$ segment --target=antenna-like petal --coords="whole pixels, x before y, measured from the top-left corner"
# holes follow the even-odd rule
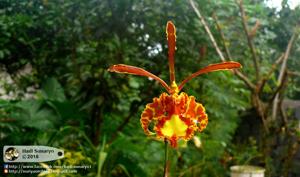
[[[175,78],[174,59],[176,43],[176,29],[174,24],[170,21],[167,22],[166,30],[168,45],[168,58],[169,62],[170,80],[170,85],[172,85],[174,81],[175,83]]]
[[[226,62],[214,64],[209,65],[192,74],[184,80],[181,83],[178,88],[179,92],[187,82],[196,77],[202,74],[203,74],[216,71],[223,70],[235,69],[240,68],[242,67],[240,63],[231,61],[227,62]]]
[[[129,74],[137,75],[141,76],[145,76],[153,79],[157,81],[169,92],[170,90],[169,86],[161,79],[157,76],[141,68],[133,66],[122,64],[116,64],[118,65],[114,65],[110,67],[109,67],[108,71],[113,72]]]

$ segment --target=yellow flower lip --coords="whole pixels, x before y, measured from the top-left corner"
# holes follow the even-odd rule
[[[173,114],[171,117],[171,119],[166,121],[161,131],[164,136],[169,138],[173,136],[182,137],[186,136],[186,131],[188,127],[179,117],[179,115]]]

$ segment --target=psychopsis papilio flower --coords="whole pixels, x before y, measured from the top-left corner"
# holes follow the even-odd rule
[[[176,147],[178,139],[189,140],[193,137],[195,132],[200,132],[204,130],[208,123],[208,117],[202,104],[197,102],[196,101],[194,96],[190,96],[183,92],[180,92],[186,83],[192,79],[202,74],[222,70],[227,70],[241,68],[241,64],[237,62],[231,61],[220,63],[212,64],[205,67],[192,74],[185,79],[177,86],[175,79],[174,59],[176,44],[176,29],[173,23],[169,21],[166,26],[166,30],[168,45],[168,55],[170,79],[170,85],[157,76],[141,68],[123,64],[119,64],[109,67],[108,71],[113,72],[137,75],[151,78],[157,81],[166,89],[167,93],[163,93],[158,97],[153,98],[153,102],[146,105],[146,107],[142,113],[140,121],[145,134],[151,136],[155,136],[159,139],[168,140],[172,147]],[[149,130],[150,123],[154,123],[153,129]]]

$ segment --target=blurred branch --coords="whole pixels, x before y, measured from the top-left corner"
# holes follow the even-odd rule
[[[81,76],[81,72],[79,64],[78,66],[77,58],[77,54],[76,47],[77,49],[76,42],[73,42],[73,44],[71,50],[71,59],[73,66],[73,72],[74,74],[77,78],[78,79],[82,82],[83,82]]]
[[[103,122],[103,114],[104,106],[99,106],[96,104],[95,103],[92,109],[92,116],[91,127],[93,127],[93,132],[92,130],[91,138],[93,142],[93,143],[96,147],[99,143],[100,136],[100,132],[101,126]]]
[[[204,18],[201,14],[200,12],[195,5],[195,4],[193,0],[189,0],[190,3],[194,11],[200,20],[200,21],[204,27],[210,39],[220,58],[223,62],[226,61],[224,57],[215,40],[206,22]]]
[[[227,56],[230,59],[228,60],[232,60],[231,54],[229,49],[226,44],[226,41],[225,36],[218,21],[216,14],[213,14],[213,17],[216,23],[219,34],[220,32],[222,42],[225,49],[225,52]],[[249,79],[248,77],[243,74],[243,73],[238,70],[234,70],[234,74],[235,74],[247,85],[249,89],[254,91],[256,87],[255,86]]]
[[[288,128],[288,116],[287,116],[282,104],[280,106],[280,111],[284,125],[285,128]]]
[[[298,35],[297,35],[294,33],[288,43],[288,45],[284,54],[282,63],[280,71],[278,78],[278,86],[277,90],[282,87],[283,82],[285,78],[284,77],[285,73],[287,69],[287,62],[292,46]],[[277,114],[278,106],[279,95],[278,91],[275,91],[274,96],[273,95],[274,99],[272,113],[272,115],[271,120],[275,120],[276,114]]]
[[[217,29],[220,34],[222,40],[223,46],[225,50],[225,55],[226,53],[227,58],[231,60],[232,59],[231,54],[226,44],[226,41],[225,36],[222,30],[221,26],[218,21],[218,19],[215,13],[212,14],[213,18],[215,21],[217,28]]]
[[[1,120],[0,118],[0,122],[8,123],[11,122],[16,122],[16,119],[10,118],[2,118]]]
[[[257,81],[259,78],[260,70],[258,64],[258,59],[257,54],[255,49],[254,44],[252,40],[252,36],[249,32],[247,23],[245,22],[247,21],[246,16],[243,5],[243,1],[241,0],[239,0],[238,3],[241,15],[242,23],[247,39],[248,43],[249,46],[252,54],[254,65],[256,72],[256,77]]]
[[[275,99],[277,95],[280,96],[278,94],[282,89],[284,85],[285,85],[288,80],[287,77],[288,79],[287,75],[288,76],[285,72],[283,79],[283,80],[279,86],[277,87],[272,96],[270,99],[269,103],[272,104],[272,103]]]
[[[293,141],[293,143],[289,143],[287,148],[289,149],[287,153],[285,154],[288,154],[284,157],[283,162],[284,160],[283,165],[284,163],[283,170],[283,175],[281,176],[285,177],[289,177],[290,175],[289,176],[292,167],[294,166],[292,165],[294,161],[295,157],[297,153],[298,151],[299,153],[300,143],[296,141]],[[294,139],[298,137],[297,136],[295,137],[294,138]]]
[[[291,76],[293,76],[300,77],[300,72],[287,70],[287,74]]]
[[[248,87],[250,90],[254,91],[256,87],[255,86],[249,79],[249,78],[238,70],[234,70],[234,74],[236,74],[243,82],[244,80],[244,82]]]
[[[258,20],[257,20],[254,26],[249,33],[250,37],[251,37],[251,39],[255,37],[257,30],[258,29],[260,25],[260,21]]]
[[[268,134],[269,132],[269,128],[266,115],[265,116],[266,110],[265,104],[261,101],[261,100],[258,93],[257,92],[253,92],[252,95],[252,103],[257,112],[261,119],[263,124],[263,127],[266,133]]]
[[[112,136],[110,141],[107,143],[110,144],[117,138],[117,134],[120,132],[122,132],[122,131],[127,124],[128,124],[130,120],[134,115],[135,114],[137,113],[138,109],[143,103],[144,102],[133,102],[131,106],[130,112],[129,114],[124,120],[118,127]]]
[[[263,77],[259,83],[258,88],[258,92],[260,92],[263,88],[265,84],[267,81],[268,80],[269,80],[271,76],[274,72],[278,65],[282,62],[284,58],[284,54],[282,54],[275,62],[271,67],[271,68],[267,74]]]

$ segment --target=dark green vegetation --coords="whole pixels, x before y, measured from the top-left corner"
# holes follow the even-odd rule
[[[163,172],[164,143],[146,137],[140,126],[139,117],[146,104],[152,101],[152,97],[158,97],[164,90],[159,84],[146,78],[109,73],[105,70],[112,64],[123,63],[142,67],[168,81],[167,49],[164,24],[171,19],[177,27],[176,75],[178,81],[204,66],[221,61],[204,28],[188,1],[118,0],[114,1],[96,0],[52,0],[27,1],[15,0],[0,0],[0,64],[1,68],[0,89],[0,141],[1,147],[8,144],[47,145],[65,149],[66,159],[52,163],[69,165],[82,164],[91,165],[92,169],[79,171],[82,176],[95,176],[101,172],[101,176],[161,176]],[[204,75],[192,81],[185,86],[184,91],[193,96],[206,107],[209,118],[209,124],[202,134],[197,134],[195,139],[186,144],[182,142],[179,148],[170,152],[170,176],[200,176],[204,177],[229,176],[229,166],[247,164],[258,165],[267,168],[267,176],[299,176],[300,161],[296,159],[300,139],[299,120],[292,109],[284,104],[286,99],[300,100],[299,67],[300,43],[297,37],[299,30],[300,9],[291,10],[284,2],[282,10],[278,12],[265,6],[262,2],[256,0],[246,1],[242,5],[232,0],[214,1],[198,0],[199,9],[225,57],[242,63],[245,77],[229,72],[221,72]],[[278,101],[276,112],[272,117],[274,100]],[[286,68],[282,67],[286,60]]]

